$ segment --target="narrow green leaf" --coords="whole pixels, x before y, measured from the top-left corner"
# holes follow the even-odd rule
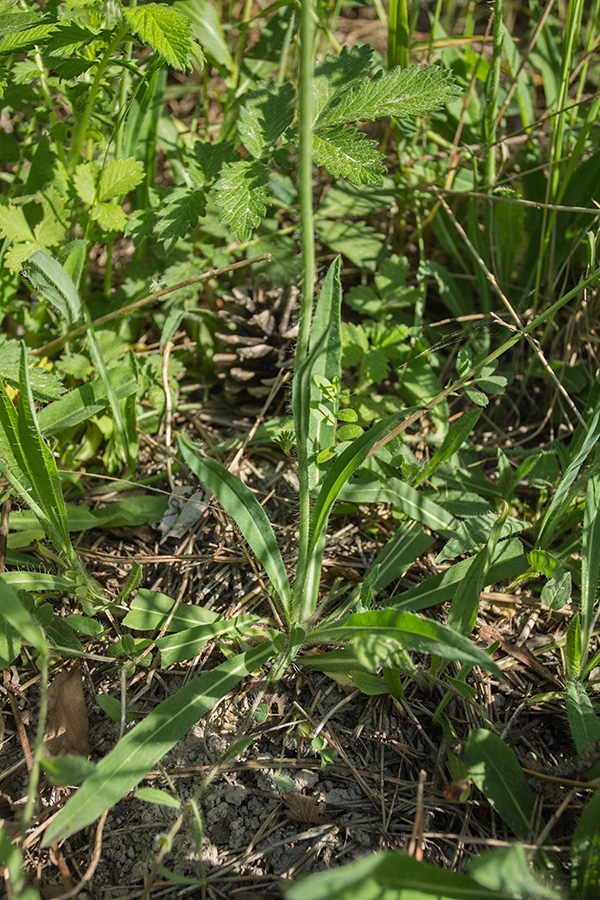
[[[185,660],[194,658],[205,644],[210,641],[227,636],[241,637],[247,629],[264,621],[261,617],[249,614],[227,619],[221,617],[213,623],[202,625],[173,633],[158,639],[156,644],[161,653],[161,660],[164,668]]]
[[[537,543],[537,547],[544,548],[550,543],[563,512],[563,505],[567,502],[570,489],[578,474],[581,467],[596,444],[600,435],[600,405],[595,410],[589,425],[589,429],[580,448],[573,451],[574,455],[565,471],[558,487],[544,516]]]
[[[466,412],[453,424],[437,451],[416,477],[414,482],[415,486],[428,479],[436,470],[442,464],[449,459],[464,443],[473,429],[481,414],[482,409],[474,409]]]
[[[320,643],[337,642],[376,641],[382,646],[395,647],[402,650],[421,652],[459,660],[471,665],[477,665],[501,677],[501,671],[493,660],[466,637],[455,632],[435,620],[422,618],[411,613],[403,612],[387,608],[352,614],[338,622],[317,627],[311,634],[311,641],[316,641]],[[361,664],[366,665],[366,653],[361,659]]]
[[[27,350],[29,377],[33,395],[36,400],[55,401],[65,393],[65,389],[60,379],[53,373],[46,370]],[[19,388],[19,376],[21,349],[19,342],[4,335],[0,335],[0,378],[14,388]]]
[[[503,511],[493,525],[488,539],[485,546],[472,560],[465,578],[460,584],[452,601],[448,615],[448,626],[462,634],[470,634],[475,625],[481,594],[488,576],[487,574],[492,562],[504,523],[508,514],[509,506],[505,502]]]
[[[136,799],[146,802],[157,804],[172,808],[181,809],[181,801],[176,797],[162,790],[154,788],[141,788],[136,791],[134,795]]]
[[[521,845],[514,846],[499,848],[482,854],[471,859],[468,865],[468,873],[481,885],[499,893],[505,893],[512,897],[530,900],[563,900],[563,895],[543,882],[543,871],[533,870],[527,854]]]
[[[568,681],[566,696],[567,713],[572,736],[578,753],[582,753],[591,744],[600,739],[600,722],[584,686],[579,680]],[[598,776],[594,772],[594,777]]]
[[[67,429],[83,422],[106,409],[110,405],[105,382],[100,377],[73,390],[58,400],[45,406],[40,412],[38,418],[40,429],[44,435],[56,435]],[[136,393],[138,386],[133,356],[128,353],[123,364],[107,370],[117,398],[120,401]]]
[[[313,548],[320,541],[333,505],[338,498],[342,488],[354,472],[364,461],[375,444],[398,420],[402,416],[408,415],[415,410],[410,408],[400,413],[390,416],[373,425],[371,429],[353,441],[330,466],[321,487],[311,514],[310,526],[311,544]]]
[[[470,732],[464,754],[464,762],[474,782],[502,819],[508,825],[519,840],[526,841],[529,837],[535,799],[527,780],[512,751],[500,738],[491,732],[481,729]]]
[[[598,584],[600,576],[600,473],[596,473],[590,479],[587,486],[582,539],[581,588],[581,620],[582,646],[581,665],[585,665],[593,628],[598,615]]]
[[[7,582],[2,574],[0,574],[0,619],[9,624],[19,636],[33,647],[43,656],[48,653],[42,630],[22,604],[17,594]],[[6,668],[13,660],[0,660],[0,668]]]
[[[281,602],[286,615],[289,616],[291,599],[290,587],[287,574],[271,524],[265,512],[254,495],[246,485],[217,462],[198,455],[197,448],[184,434],[179,440],[182,456],[191,469],[212,492],[237,524],[243,536],[263,566]]]
[[[571,883],[572,897],[578,900],[596,900],[600,893],[600,829],[597,825],[600,821],[600,791],[596,791],[590,798],[584,809],[573,836],[572,845],[572,868]]]
[[[417,860],[402,853],[376,853],[344,866],[317,873],[298,881],[285,891],[285,900],[514,900],[514,894],[487,890],[469,876],[450,872]]]
[[[203,715],[243,678],[267,662],[274,654],[274,646],[269,643],[230,659],[208,672],[204,673],[158,705],[146,718],[125,735],[111,752],[98,763],[95,771],[69,800],[45,833],[44,846],[50,846],[56,842],[61,841],[95,821],[102,813],[113,806],[142,780],[147,773]]]
[[[182,71],[189,67],[192,50],[192,43],[189,22],[177,9],[170,8],[164,4],[151,3],[137,7],[124,7],[122,11],[133,32],[139,36],[142,42],[147,44],[158,53],[174,68]]]
[[[23,265],[23,271],[31,283],[34,290],[55,307],[68,323],[72,324],[78,320],[81,314],[81,303],[78,292],[71,278],[57,260],[40,250],[35,252]]]

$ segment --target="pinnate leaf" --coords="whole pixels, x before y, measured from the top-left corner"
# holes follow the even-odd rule
[[[271,87],[251,92],[246,96],[245,103],[239,113],[238,124],[239,133],[246,147],[253,156],[259,157],[266,146],[272,145],[290,124],[294,115],[294,108],[295,92],[292,84],[288,82],[278,87]]]
[[[200,187],[212,183],[218,176],[224,163],[232,162],[240,157],[234,151],[233,145],[227,141],[223,141],[213,144],[209,142],[197,141],[194,146],[192,155],[189,156],[188,160],[190,167],[190,176],[195,186]]]
[[[459,90],[453,82],[451,73],[434,66],[422,69],[418,64],[406,69],[397,67],[370,80],[364,78],[355,90],[346,91],[338,103],[329,106],[320,116],[317,121],[318,126],[331,125],[377,119],[391,116],[402,117],[426,114],[438,109],[445,103],[457,98]]]
[[[122,10],[133,32],[137,34],[143,42],[149,45],[152,49],[163,57],[173,68],[183,71],[189,66],[189,61],[192,50],[192,41],[189,23],[185,17],[177,10],[161,4],[149,4],[139,7],[127,7]]]
[[[382,157],[373,141],[368,140],[363,133],[342,126],[320,130],[313,135],[313,153],[315,164],[324,166],[333,177],[343,176],[356,184],[383,184],[382,174],[385,170]]]
[[[371,68],[373,49],[367,45],[363,45],[350,48],[344,47],[339,56],[330,54],[315,67],[313,79],[313,116],[315,120],[327,112],[331,104],[335,102],[336,98],[347,91],[365,77]]]
[[[268,168],[256,161],[243,160],[229,163],[223,168],[221,176],[216,184],[217,194],[217,204],[221,220],[236,232],[240,241],[247,241],[265,213],[268,200],[267,186],[269,178]]]
[[[158,213],[157,221],[154,230],[154,236],[163,243],[166,253],[169,254],[174,248],[178,240],[186,235],[188,226],[195,227],[199,217],[204,215],[206,210],[205,198],[202,192],[194,188],[175,188],[170,193],[167,203],[162,206]]]

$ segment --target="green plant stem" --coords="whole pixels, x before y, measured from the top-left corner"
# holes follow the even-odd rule
[[[406,0],[390,0],[388,27],[388,68],[390,69],[397,65],[407,68],[409,60],[409,28],[408,9]]]
[[[500,67],[503,45],[503,0],[495,0],[494,9],[493,34],[493,51],[490,71],[486,88],[486,100],[484,110],[484,139],[487,148],[486,157],[486,183],[491,191],[496,181],[496,115],[498,107],[498,98]]]
[[[127,24],[122,24],[116,31],[114,36],[106,48],[98,65],[85,108],[72,142],[70,153],[70,168],[73,169],[79,157],[96,100],[102,77],[106,69],[112,60],[113,53],[122,42],[128,30]]]
[[[301,622],[306,618],[304,587],[309,541],[309,521],[310,513],[308,469],[308,409],[301,401],[302,381],[302,370],[307,358],[314,296],[314,273],[315,263],[312,178],[312,88],[314,32],[312,0],[302,0],[300,28],[300,54],[298,88],[299,97],[298,187],[300,207],[303,283],[303,290],[300,303],[300,316],[294,379],[294,399],[293,408],[298,462],[300,518],[299,525],[299,546],[294,606]]]

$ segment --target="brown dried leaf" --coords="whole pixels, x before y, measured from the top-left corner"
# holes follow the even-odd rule
[[[44,754],[50,757],[69,755],[89,756],[89,725],[82,683],[80,662],[76,662],[70,670],[59,673],[48,689],[48,718],[43,742]]]
[[[325,801],[318,800],[296,793],[291,792],[283,794],[283,800],[286,806],[286,811],[289,817],[295,821],[301,822],[307,824],[322,824],[326,821],[325,810]]]

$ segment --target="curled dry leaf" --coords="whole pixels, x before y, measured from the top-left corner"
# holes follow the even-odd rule
[[[48,716],[43,745],[45,755],[51,757],[70,755],[89,756],[89,724],[83,689],[80,663],[76,662],[70,670],[59,673],[48,689]]]
[[[326,821],[325,810],[325,802],[321,800],[317,800],[298,793],[290,792],[283,794],[283,800],[286,806],[287,815],[293,820],[307,824],[322,824]]]

